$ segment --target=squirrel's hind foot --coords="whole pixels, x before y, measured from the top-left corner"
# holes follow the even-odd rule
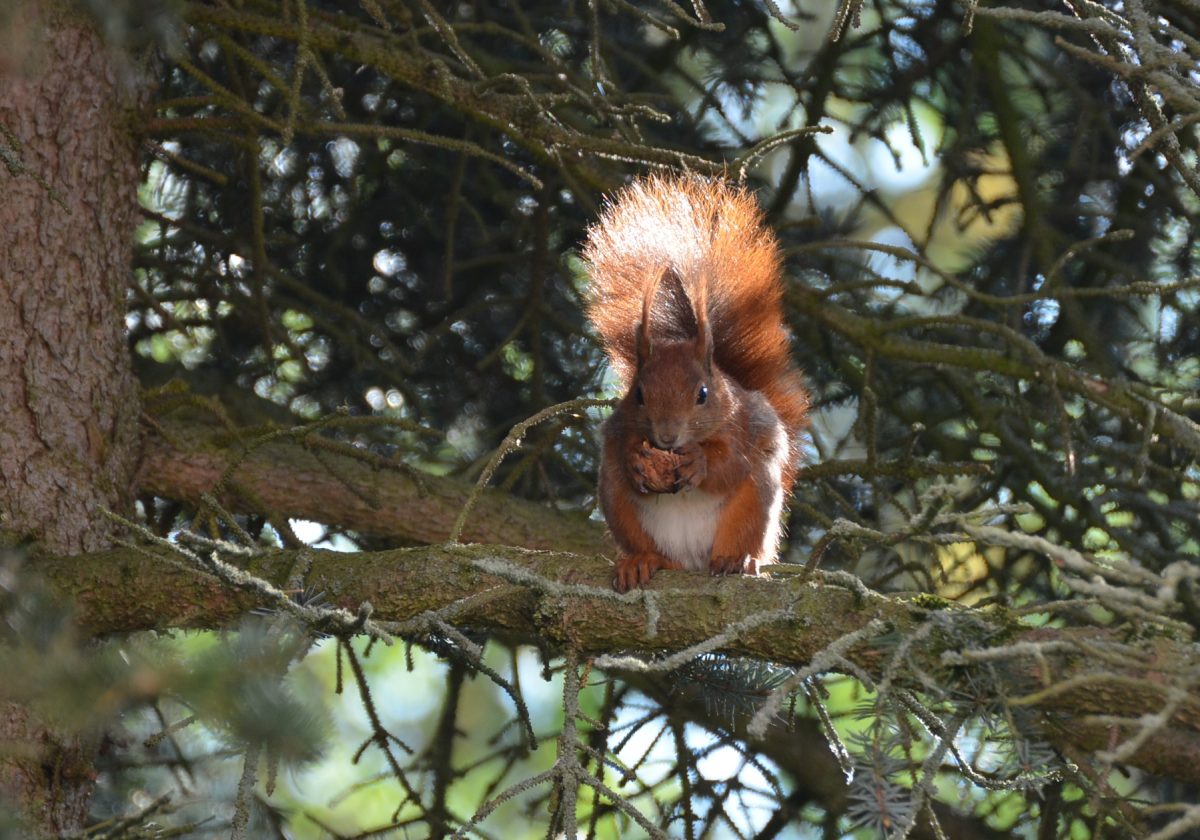
[[[714,576],[735,575],[758,575],[758,563],[755,557],[747,555],[738,556],[734,555],[711,557],[709,566],[710,574]]]

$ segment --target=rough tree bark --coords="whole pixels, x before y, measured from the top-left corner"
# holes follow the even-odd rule
[[[0,532],[7,542],[31,542],[67,554],[105,548],[113,530],[103,511],[127,508],[131,495],[137,452],[138,396],[123,332],[124,292],[130,265],[138,176],[135,142],[126,129],[118,67],[93,26],[77,12],[57,3],[26,3],[9,13],[3,61],[0,65],[0,150],[5,164],[0,205]],[[44,727],[27,707],[0,706],[0,794],[14,799],[32,823],[48,833],[78,827],[85,817],[93,780],[91,743]]]

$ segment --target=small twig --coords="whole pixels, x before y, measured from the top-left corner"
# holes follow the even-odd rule
[[[522,440],[531,427],[564,413],[597,407],[605,407],[613,405],[613,400],[589,399],[576,399],[548,407],[515,425],[501,443],[485,467],[457,518],[449,536],[449,542],[455,543],[459,541],[468,516],[501,461],[510,453],[520,446]]]
[[[747,726],[747,732],[752,736],[760,739],[765,736],[768,724],[778,713],[785,698],[803,682],[820,673],[829,670],[845,662],[845,653],[864,640],[882,633],[886,627],[885,621],[873,619],[865,626],[838,638],[812,656],[809,665],[797,671],[770,694],[764,704],[755,714]]]

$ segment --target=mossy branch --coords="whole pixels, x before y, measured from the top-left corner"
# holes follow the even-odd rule
[[[454,625],[554,647],[569,645],[588,655],[637,649],[662,655],[703,646],[706,640],[721,637],[720,651],[804,667],[843,638],[854,634],[859,643],[843,653],[847,668],[880,678],[893,658],[896,639],[920,636],[904,653],[913,674],[934,675],[939,684],[918,688],[953,693],[968,685],[992,685],[1001,696],[1019,698],[1023,708],[1044,717],[1056,739],[1072,743],[1070,718],[1085,723],[1100,714],[1121,740],[1136,736],[1138,747],[1122,757],[1128,764],[1200,784],[1200,691],[1190,684],[1182,697],[1173,687],[1195,657],[1194,645],[1163,636],[1129,641],[1103,628],[1029,629],[1004,609],[972,610],[941,603],[931,610],[922,601],[876,595],[823,580],[709,577],[677,572],[660,573],[648,589],[617,596],[610,590],[611,567],[605,560],[555,552],[533,552],[510,547],[457,545],[358,554],[312,551],[303,585],[326,592],[333,603],[353,608],[368,599],[374,607],[373,620],[395,626],[434,613],[453,616]],[[89,633],[101,635],[167,627],[222,627],[259,604],[251,590],[235,591],[214,577],[181,567],[158,549],[131,549],[64,558],[44,556],[32,564],[58,592],[76,603],[79,622]],[[284,583],[296,565],[297,554],[280,550],[248,560],[246,572],[272,582]],[[1138,727],[1147,708],[1167,711],[1161,726],[1148,733]],[[858,639],[874,621],[889,629],[886,635]],[[1080,737],[1094,748],[1094,728],[1083,727]],[[756,622],[754,616],[786,614],[788,619]],[[1002,658],[985,656],[992,647],[1008,654]],[[1024,644],[1035,646],[1037,656],[1021,653]],[[917,632],[932,621],[934,630]]]

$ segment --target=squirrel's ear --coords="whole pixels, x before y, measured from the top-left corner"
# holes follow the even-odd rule
[[[682,341],[694,341],[700,346],[710,343],[706,337],[707,325],[702,325],[704,305],[693,301],[685,287],[682,279],[674,267],[668,266],[647,285],[643,302],[642,317],[637,330],[637,355],[639,367],[650,358],[653,339],[669,342]]]
[[[695,322],[696,353],[697,359],[703,366],[706,373],[711,373],[714,349],[708,313],[707,298],[707,283],[701,283],[696,290],[693,302],[693,315]]]
[[[641,369],[648,361],[651,355],[652,347],[647,320],[644,313],[643,320],[637,325],[636,332],[636,360],[638,369]]]
[[[659,274],[647,285],[644,295],[641,321],[637,324],[636,339],[637,364],[639,369],[649,360],[652,350],[651,332],[653,308],[658,289],[663,279],[663,274]]]
[[[668,267],[662,274],[657,285],[656,300],[659,317],[659,334],[670,341],[692,341],[700,337],[699,323],[697,319],[697,309],[684,285],[682,278],[674,268]]]

